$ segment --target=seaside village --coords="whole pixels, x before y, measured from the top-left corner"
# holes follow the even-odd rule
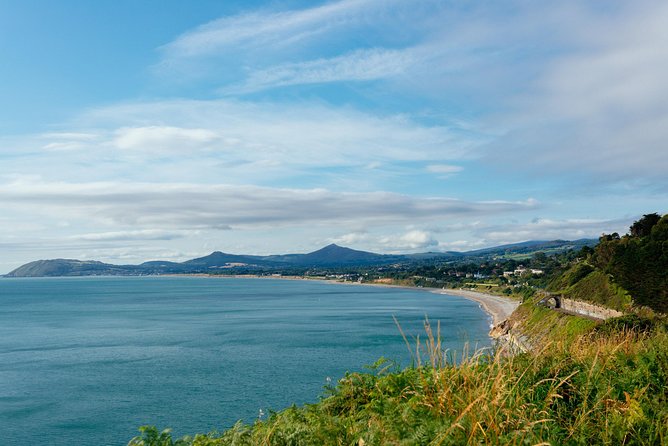
[[[545,275],[544,269],[526,267],[521,264],[511,270],[503,270],[502,265],[497,264],[490,270],[490,264],[480,264],[476,271],[470,271],[471,266],[461,266],[457,268],[440,268],[429,271],[430,275],[412,274],[416,269],[406,269],[405,265],[398,264],[385,267],[373,268],[373,271],[336,273],[326,273],[316,270],[307,271],[305,276],[314,277],[323,277],[329,280],[335,280],[345,282],[391,284],[399,280],[411,282],[417,286],[439,287],[451,283],[456,283],[474,286],[496,287],[504,285],[519,287],[528,284],[527,280]],[[275,277],[281,274],[274,274]]]

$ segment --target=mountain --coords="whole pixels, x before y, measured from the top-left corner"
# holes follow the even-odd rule
[[[458,252],[454,251],[448,251],[444,252],[429,252],[403,255],[403,257],[416,261],[441,260],[453,260],[460,259],[466,257],[467,253]]]
[[[271,256],[266,259],[274,261],[290,263],[297,265],[310,266],[333,265],[356,265],[385,263],[389,260],[385,257],[392,257],[369,252],[361,251],[339,246],[335,244],[331,244],[316,251],[307,254],[299,255]]]
[[[571,249],[579,249],[583,246],[594,246],[596,241],[586,239],[573,241],[531,241],[466,252],[432,252],[402,255],[388,255],[356,250],[331,244],[311,253],[261,256],[232,254],[216,251],[206,256],[189,260],[181,263],[164,261],[150,261],[137,265],[116,265],[93,261],[84,261],[69,259],[39,260],[24,265],[10,272],[6,277],[42,277],[108,275],[146,275],[200,273],[206,273],[222,269],[240,268],[262,271],[285,268],[377,266],[398,263],[421,263],[437,261],[448,261],[485,258],[516,254],[529,255],[534,252],[555,252]]]
[[[8,277],[38,277],[77,276],[110,275],[128,275],[134,266],[113,265],[104,263],[97,261],[83,261],[71,259],[54,259],[52,260],[38,260],[24,265],[7,274]]]
[[[183,262],[182,265],[197,267],[203,267],[210,268],[227,266],[229,264],[254,264],[263,263],[263,257],[259,256],[241,255],[229,254],[218,251],[215,251],[209,255]]]

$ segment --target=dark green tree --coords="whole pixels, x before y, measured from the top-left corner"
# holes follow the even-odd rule
[[[653,227],[661,220],[661,216],[655,212],[650,214],[646,214],[639,220],[633,223],[630,229],[630,235],[633,237],[645,237],[650,235]]]
[[[661,217],[656,214],[647,214],[631,226],[630,234],[621,238],[603,236],[595,250],[594,263],[599,269],[611,275],[614,281],[628,291],[631,295],[635,304],[649,307],[664,313],[668,312],[668,215]]]

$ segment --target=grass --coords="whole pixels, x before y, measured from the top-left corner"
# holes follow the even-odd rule
[[[550,285],[551,291],[561,294],[571,299],[585,301],[601,305],[621,311],[626,311],[632,306],[632,299],[628,292],[614,282],[609,275],[602,272],[583,262],[574,266],[555,282]]]
[[[516,331],[518,331],[530,339],[532,344],[536,345],[540,345],[552,342],[555,340],[568,343],[572,342],[578,337],[596,328],[597,322],[583,317],[578,317],[555,311],[546,307],[535,304],[540,299],[535,297],[529,299],[520,305],[513,315],[511,315],[510,322],[516,326]]]
[[[541,309],[525,307],[526,329],[539,331],[541,323],[556,328],[551,337],[545,335],[539,349],[520,355],[510,356],[483,351],[453,359],[442,348],[437,331],[426,325],[426,337],[412,348],[415,359],[414,367],[396,370],[379,360],[371,373],[350,373],[328,390],[319,403],[285,409],[251,425],[239,423],[222,433],[201,434],[176,440],[166,431],[160,432],[153,427],[142,427],[142,434],[131,441],[130,446],[294,445],[451,445],[474,444],[492,445],[623,444],[653,445],[668,444],[668,337],[664,324],[610,321],[596,327],[582,318],[561,315],[555,320]]]

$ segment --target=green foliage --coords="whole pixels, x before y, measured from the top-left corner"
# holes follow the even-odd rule
[[[644,219],[637,223],[641,223],[634,232],[639,235],[625,236],[618,240],[612,240],[605,243],[600,249],[604,254],[600,255],[599,265],[602,270],[612,275],[614,281],[629,292],[633,298],[635,304],[648,307],[661,312],[668,312],[668,214],[653,224],[655,214],[647,214]],[[595,253],[599,255],[599,246]],[[607,262],[601,263],[604,258]]]
[[[549,343],[556,339],[565,342],[571,342],[576,338],[590,331],[596,326],[596,322],[589,319],[578,317],[574,317],[536,304],[541,296],[522,303],[511,317],[511,321],[516,325],[516,330],[522,333],[531,339],[533,343],[537,345]]]
[[[608,334],[608,335],[624,331],[630,331],[640,333],[647,333],[659,327],[665,327],[665,323],[656,317],[646,317],[636,314],[628,314],[623,316],[609,319],[605,321],[596,327],[596,332],[600,334]]]
[[[645,237],[650,235],[653,227],[661,220],[661,216],[656,213],[646,214],[639,220],[633,223],[633,224],[630,228],[630,232],[629,232],[632,237]]]
[[[192,444],[187,437],[186,438],[174,441],[171,435],[171,430],[167,429],[160,431],[154,426],[143,426],[138,429],[142,435],[134,438],[128,443],[128,446],[184,446]]]
[[[575,284],[586,277],[595,270],[591,265],[585,263],[577,264],[572,273],[568,279],[568,287]]]
[[[565,290],[565,294],[569,297],[578,300],[588,301],[622,311],[628,309],[631,303],[631,298],[624,289],[613,283],[610,276],[600,271],[595,271]]]
[[[576,263],[567,270],[553,279],[548,285],[547,288],[552,291],[559,292],[575,284],[586,277],[596,269],[588,263],[584,262]]]
[[[646,214],[643,218],[631,225],[630,234],[622,237],[615,233],[601,236],[599,243],[593,250],[582,248],[579,261],[573,264],[562,273],[552,278],[548,289],[574,299],[589,301],[620,310],[627,310],[629,306],[646,307],[664,313],[668,312],[668,215],[661,217],[657,214]]]

